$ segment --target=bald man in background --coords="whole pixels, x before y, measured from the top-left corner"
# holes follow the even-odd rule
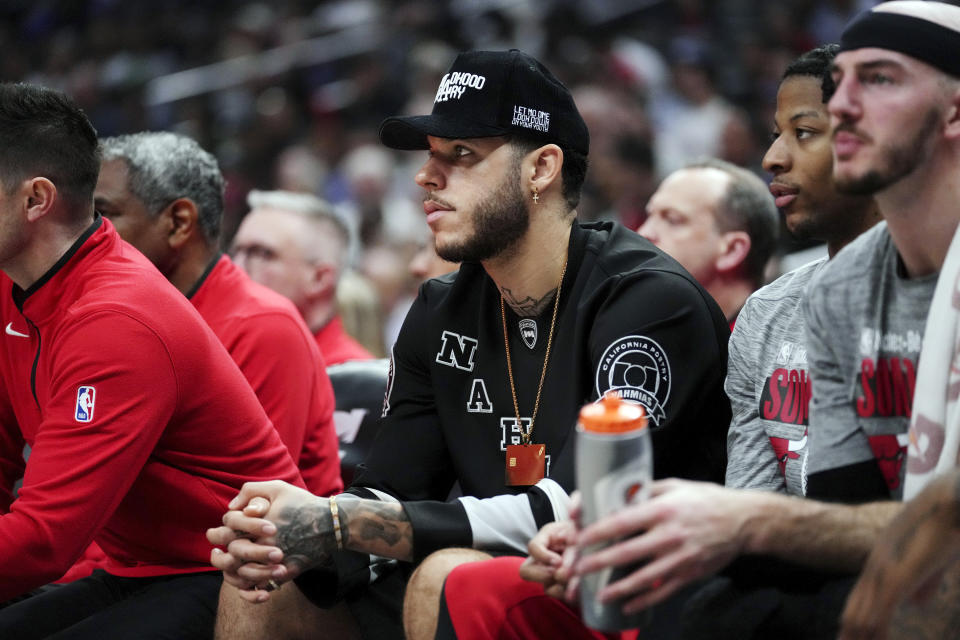
[[[774,200],[762,180],[748,170],[721,160],[710,159],[689,164],[667,176],[661,183],[647,205],[648,216],[638,232],[679,262],[706,289],[719,305],[732,329],[738,313],[751,293],[763,284],[765,268],[775,246],[779,224]]]
[[[338,364],[345,361],[370,359],[374,356],[345,331],[336,306],[337,285],[348,263],[350,244],[350,235],[347,226],[328,203],[309,194],[280,191],[253,191],[247,196],[251,210],[243,220],[233,240],[232,249],[233,258],[255,281],[270,288],[291,300],[300,312],[314,337],[327,365]]]

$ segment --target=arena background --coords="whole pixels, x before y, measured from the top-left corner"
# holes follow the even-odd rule
[[[311,191],[337,204],[356,225],[355,267],[377,285],[386,322],[400,318],[417,284],[406,276],[405,263],[428,234],[412,178],[423,154],[391,152],[377,143],[377,125],[388,114],[429,112],[440,76],[460,49],[518,47],[540,58],[571,88],[591,130],[590,169],[579,214],[582,219],[616,218],[636,228],[658,179],[687,160],[714,155],[748,167],[767,179],[759,164],[770,135],[776,90],[783,69],[796,55],[818,44],[837,41],[842,26],[853,14],[876,3],[866,0],[345,0],[322,2],[276,0],[271,2],[163,0],[4,0],[0,5],[1,73],[4,80],[37,83],[67,91],[83,106],[102,136],[145,130],[172,130],[192,136],[218,157],[228,183],[224,238],[227,243],[246,209],[245,196],[251,188]],[[801,248],[784,233],[780,254]]]

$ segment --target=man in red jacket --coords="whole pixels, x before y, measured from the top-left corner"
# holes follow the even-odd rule
[[[225,505],[247,479],[281,477],[302,486],[301,476],[245,379],[219,341],[187,300],[138,252],[121,240],[110,222],[94,213],[93,194],[99,167],[96,132],[80,109],[60,92],[19,84],[0,86],[0,313],[5,329],[0,357],[0,602],[7,601],[60,577],[94,540],[106,554],[105,571],[0,609],[0,637],[24,639],[59,634],[71,638],[134,637],[204,638],[211,632],[221,577],[209,568],[204,528],[219,521]],[[22,474],[24,482],[15,501],[11,487]],[[21,457],[25,443],[32,447],[28,463]]]
[[[342,490],[337,440],[333,420],[334,396],[322,356],[300,314],[289,300],[252,280],[219,249],[224,181],[215,158],[190,138],[167,132],[147,132],[108,138],[101,141],[103,159],[94,198],[96,209],[114,224],[119,234],[152,261],[169,281],[187,297],[227,349],[247,379],[300,470],[308,489],[319,495],[333,495]]]
[[[235,260],[255,281],[270,288],[291,300],[303,316],[328,366],[351,360],[367,360],[374,356],[345,331],[342,319],[338,312],[336,294],[339,280],[347,265],[350,240],[346,225],[329,204],[312,195],[282,191],[254,191],[247,195],[251,209],[242,222],[233,240],[232,252]]]

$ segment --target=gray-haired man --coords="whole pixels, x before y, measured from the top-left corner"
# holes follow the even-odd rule
[[[188,137],[164,132],[144,133],[108,138],[101,142],[103,160],[94,198],[97,209],[111,220],[122,237],[142,252],[191,302],[237,362],[300,469],[308,488],[324,496],[342,490],[337,440],[333,424],[334,394],[320,354],[296,309],[281,296],[254,282],[218,249],[223,205],[223,179],[215,158]]]

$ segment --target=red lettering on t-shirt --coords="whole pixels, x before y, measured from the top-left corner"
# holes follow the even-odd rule
[[[798,415],[801,396],[799,377],[796,370],[790,370],[788,378],[787,395],[784,409],[782,417],[782,422],[795,423]]]
[[[790,424],[806,425],[808,417],[808,406],[810,395],[810,380],[805,370],[789,370],[782,368],[775,369],[764,385],[760,402],[760,416],[764,419]]]
[[[916,383],[916,370],[914,362],[908,359],[904,359],[902,363],[905,371],[905,377],[906,387],[905,391],[906,403],[906,416],[912,416],[912,400],[914,395]]]
[[[780,368],[774,371],[768,379],[765,389],[768,391],[762,395],[771,399],[763,403],[762,415],[764,419],[770,420],[775,419],[779,412],[781,407],[780,388],[779,381],[783,379],[786,375],[786,369]]]
[[[893,395],[891,385],[891,368],[888,359],[882,358],[878,361],[875,382],[877,399],[877,413],[882,416],[889,416],[893,415]]]
[[[874,360],[866,358],[861,361],[860,383],[861,394],[856,401],[856,409],[859,417],[886,417],[897,416],[910,417],[912,412],[912,401],[916,378],[915,364],[909,359],[897,357],[881,358],[874,366]]]
[[[800,403],[801,411],[798,420],[798,424],[808,424],[808,415],[809,403],[811,395],[811,388],[812,382],[806,371],[800,371],[800,377],[802,392]]]

